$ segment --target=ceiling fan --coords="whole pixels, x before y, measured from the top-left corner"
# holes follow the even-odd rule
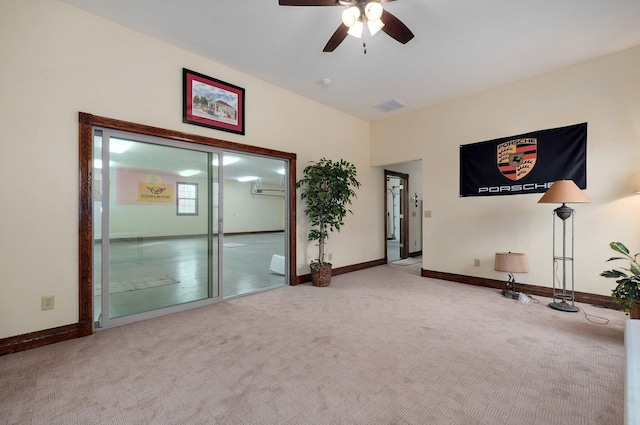
[[[405,44],[415,36],[409,28],[396,17],[389,12],[383,9],[381,4],[396,0],[279,0],[279,6],[347,6],[342,15],[342,22],[323,49],[324,52],[333,52],[349,34],[360,38],[363,34],[365,25],[371,36],[381,30],[399,42]]]

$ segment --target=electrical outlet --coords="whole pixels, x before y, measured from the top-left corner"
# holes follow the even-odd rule
[[[480,267],[480,259],[474,259],[474,266],[479,267]]]
[[[328,260],[329,262],[332,261],[332,253],[329,253],[328,256]]]
[[[431,218],[431,211],[429,210],[425,210],[424,213],[424,217],[427,218]]]
[[[54,296],[43,296],[41,300],[41,309],[42,311],[55,309],[54,308]]]

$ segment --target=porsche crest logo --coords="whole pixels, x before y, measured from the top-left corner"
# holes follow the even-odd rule
[[[537,153],[537,138],[522,138],[508,141],[497,145],[497,164],[500,171],[504,176],[511,180],[516,181],[526,176],[534,167],[536,163]]]

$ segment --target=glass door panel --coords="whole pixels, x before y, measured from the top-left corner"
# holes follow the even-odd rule
[[[216,147],[96,128],[94,132],[94,226],[93,280],[94,284],[94,315],[97,328],[114,326],[209,304],[217,299],[241,295],[283,285],[288,282],[288,237],[287,160],[224,151]]]
[[[92,278],[94,294],[93,313],[93,317],[94,323],[100,323],[102,316],[102,212],[103,186],[102,184],[103,170],[102,159],[102,130],[95,130],[93,136],[93,153],[92,157],[93,167],[93,191],[92,195],[93,205],[93,253]]]
[[[107,212],[103,207],[100,233],[100,250],[94,253],[94,270],[101,270],[99,296],[94,300],[101,305],[102,321],[138,314],[200,300],[218,297],[217,225],[218,201],[212,199],[217,181],[217,168],[213,163],[218,154],[132,140],[119,136],[112,136],[105,132],[100,140],[96,137],[96,151],[102,148],[102,163],[110,166],[102,168],[101,181],[110,181],[103,189],[101,198],[102,206],[108,205]]]
[[[224,232],[223,255],[224,297],[230,297],[249,293],[285,284],[287,272],[287,245],[285,235],[287,217],[286,198],[286,182],[285,171],[288,165],[284,160],[232,153],[225,153],[223,200]]]

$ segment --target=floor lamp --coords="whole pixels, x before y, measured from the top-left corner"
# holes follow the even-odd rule
[[[568,203],[588,203],[591,201],[572,180],[561,180],[555,182],[545,193],[538,203],[562,203],[562,205],[554,210],[553,229],[553,260],[555,265],[559,260],[562,264],[562,287],[561,291],[556,289],[556,274],[554,270],[553,289],[553,302],[548,306],[559,311],[572,312],[577,312],[581,310],[575,304],[574,279],[574,220],[575,210],[565,205]],[[556,255],[556,215],[562,222],[562,251],[561,255]],[[571,217],[571,238],[570,253],[567,252],[567,219]],[[567,285],[567,263],[571,262],[571,294],[568,296]]]

